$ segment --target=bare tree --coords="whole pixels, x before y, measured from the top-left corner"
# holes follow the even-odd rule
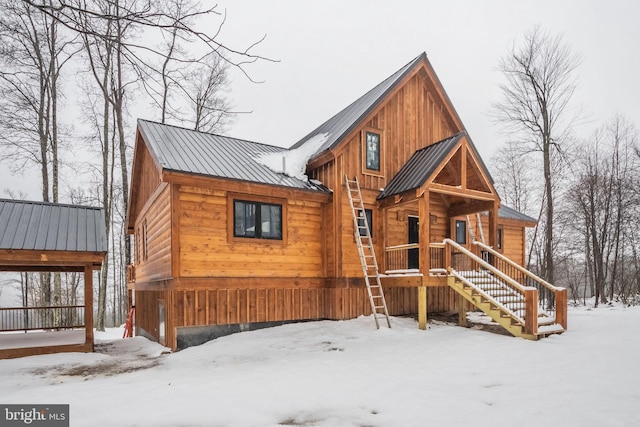
[[[233,117],[232,108],[224,93],[227,85],[227,65],[219,55],[212,54],[193,72],[185,91],[193,111],[193,128],[201,132],[218,133],[224,132],[226,126]]]
[[[583,150],[574,173],[576,177],[573,194],[575,211],[584,226],[581,230],[585,237],[587,269],[593,286],[596,300],[595,304],[607,302],[606,290],[609,290],[609,299],[613,300],[617,290],[622,296],[627,293],[626,278],[627,274],[633,276],[624,260],[633,256],[634,249],[629,244],[633,235],[632,227],[638,226],[629,218],[634,218],[637,202],[634,192],[638,178],[638,166],[631,153],[637,139],[637,130],[625,119],[618,116],[595,133],[590,142]]]
[[[574,72],[580,61],[559,36],[553,37],[537,27],[525,33],[522,45],[514,48],[501,60],[499,67],[506,80],[500,87],[503,100],[493,105],[495,116],[505,127],[510,134],[510,138],[520,143],[523,151],[535,151],[541,153],[545,188],[545,230],[542,256],[543,276],[550,281],[554,281],[554,180],[552,168],[553,158],[562,152],[562,146],[570,131],[573,117],[570,117],[569,104],[576,86],[573,76]]]

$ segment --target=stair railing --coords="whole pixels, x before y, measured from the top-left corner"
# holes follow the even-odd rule
[[[502,291],[506,291],[504,297],[500,297],[500,302],[496,301],[516,319],[523,324],[526,334],[538,334],[538,293],[536,288],[524,286],[494,266],[487,260],[480,257],[451,239],[446,239],[442,242],[446,245],[445,255],[448,268],[451,274],[477,287],[479,291],[488,296],[489,292],[497,295]],[[484,280],[488,281],[486,285],[478,285]]]
[[[478,246],[483,254],[488,254],[487,258],[492,258],[490,261],[493,266],[516,281],[523,286],[536,288],[538,291],[538,299],[539,313],[546,315],[549,319],[554,319],[556,323],[567,329],[567,293],[565,288],[557,287],[547,282],[490,247],[477,241],[473,243]]]

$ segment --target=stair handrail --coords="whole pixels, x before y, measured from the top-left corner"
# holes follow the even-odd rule
[[[567,328],[567,292],[566,288],[553,285],[516,263],[494,249],[480,242],[474,242],[477,246],[495,256],[496,256],[534,281],[538,283],[543,287],[553,292],[555,296],[555,312],[553,315],[556,323],[560,325],[566,330]]]
[[[514,288],[519,292],[523,294],[530,289],[535,289],[535,288],[524,286],[519,283],[492,265],[487,262],[456,242],[447,238],[443,240],[443,244],[444,243],[451,246],[455,248],[476,262],[484,268],[490,271],[504,281]]]
[[[545,287],[553,291],[560,291],[564,289],[553,285],[526,269],[505,256],[487,245],[477,241],[473,243],[481,248],[486,251],[499,258],[533,280],[539,283]]]
[[[505,311],[514,319],[521,323],[524,327],[525,323],[525,319],[517,314],[512,310],[499,302],[489,294],[482,289],[478,287],[471,281],[467,278],[457,272],[453,271],[451,274],[459,280],[465,283],[469,286],[472,286],[478,292],[482,294],[482,296],[493,304],[501,307]]]

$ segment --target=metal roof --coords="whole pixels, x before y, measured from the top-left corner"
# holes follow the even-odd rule
[[[464,131],[416,151],[405,164],[391,180],[377,198],[379,200],[411,190],[421,187],[440,165],[444,159],[451,151],[466,133]]]
[[[104,214],[101,208],[40,202],[0,199],[0,249],[21,250],[107,252],[107,247]]]
[[[217,177],[317,191],[328,191],[324,187],[276,172],[256,160],[259,156],[271,153],[286,152],[286,149],[239,139],[221,136],[154,122],[138,119],[138,128],[158,164],[165,170]]]
[[[499,218],[507,219],[511,219],[520,221],[537,223],[537,220],[527,215],[505,205],[500,206],[498,214]],[[487,215],[487,212],[482,214]]]
[[[382,82],[351,104],[318,127],[292,146],[291,149],[297,148],[303,145],[317,135],[322,134],[327,134],[327,139],[310,159],[317,157],[325,151],[333,148],[350,132],[379,104],[388,93],[392,91],[395,87],[421,60],[426,59],[426,53],[422,53]]]

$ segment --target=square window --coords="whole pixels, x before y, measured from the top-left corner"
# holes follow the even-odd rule
[[[371,132],[366,132],[366,169],[377,171],[380,171],[380,134],[375,133]]]

